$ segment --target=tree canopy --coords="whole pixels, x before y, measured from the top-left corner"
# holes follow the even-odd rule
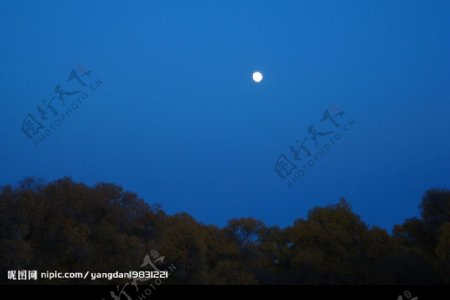
[[[42,180],[27,178],[14,187],[10,185],[3,187],[0,194],[0,265],[2,283],[11,283],[5,278],[7,270],[28,270],[72,272],[94,271],[99,272],[129,271],[139,269],[145,256],[155,250],[165,258],[160,268],[172,264],[177,267],[166,282],[171,284],[450,284],[450,191],[434,189],[426,192],[420,205],[421,217],[408,219],[403,224],[395,226],[392,234],[381,228],[367,225],[353,212],[349,203],[342,198],[336,205],[312,208],[306,219],[298,219],[289,227],[267,226],[260,220],[249,218],[232,219],[223,227],[202,224],[186,213],[167,215],[159,205],[150,205],[134,194],[114,184],[100,184],[90,187],[67,178],[47,183]],[[102,283],[97,281],[68,280],[60,279],[57,283]]]

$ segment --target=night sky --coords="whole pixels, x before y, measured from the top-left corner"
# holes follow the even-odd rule
[[[241,1],[12,1],[0,0],[0,108],[1,162],[0,185],[13,184],[28,176],[41,177],[49,181],[67,176],[90,185],[100,182],[112,182],[134,192],[150,203],[160,203],[167,213],[187,212],[203,223],[222,225],[230,218],[255,217],[271,225],[285,226],[306,215],[310,208],[335,203],[344,196],[366,223],[387,228],[419,213],[418,206],[425,191],[430,188],[450,188],[450,1],[440,1]],[[264,74],[262,83],[252,81],[252,73],[257,70]],[[341,138],[317,155],[337,133]],[[279,175],[280,157],[286,158],[284,168]],[[315,132],[317,146],[310,132]],[[299,148],[304,140],[308,147]]]

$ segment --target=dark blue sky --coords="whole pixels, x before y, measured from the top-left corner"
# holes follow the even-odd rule
[[[175,1],[2,1],[0,5],[0,105],[1,163],[0,184],[14,183],[28,176],[36,176],[51,180],[67,176],[86,183],[114,182],[152,203],[159,202],[168,213],[187,212],[202,222],[222,225],[232,217],[253,216],[271,224],[288,225],[296,218],[305,216],[310,208],[336,202],[342,197],[347,198],[366,222],[388,228],[418,214],[418,205],[424,192],[431,187],[450,188],[450,1],[440,1]],[[344,111],[343,117],[355,119],[356,125],[291,188],[274,171],[275,162],[281,154],[296,162],[288,147],[308,136],[309,125],[318,125],[325,110],[333,105]],[[38,129],[39,136],[47,129],[55,113],[47,108],[46,125],[36,107],[55,96],[54,87],[59,84],[68,93],[84,89],[77,80],[67,81],[72,68],[81,76],[84,68],[92,73],[79,78],[85,83],[100,79],[102,83],[37,148],[21,129],[25,118],[30,113],[45,129]],[[66,107],[56,96],[52,103],[59,118],[81,93],[73,95],[64,94]],[[254,70],[261,70],[266,78],[257,85],[250,78]]]

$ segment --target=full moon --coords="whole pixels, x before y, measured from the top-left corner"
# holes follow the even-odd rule
[[[252,76],[253,80],[257,83],[259,83],[263,80],[263,76],[261,72],[257,71],[255,71]]]

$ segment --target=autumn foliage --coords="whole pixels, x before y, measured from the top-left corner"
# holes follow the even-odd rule
[[[23,269],[44,271],[49,270],[110,272],[136,270],[142,263],[142,258],[152,250],[156,250],[166,258],[164,263],[176,265],[177,269],[166,282],[171,284],[450,284],[450,190],[431,190],[426,193],[421,204],[421,217],[406,220],[402,225],[395,226],[392,235],[380,227],[369,227],[351,209],[349,203],[342,199],[335,205],[313,208],[306,219],[298,219],[291,226],[284,228],[266,226],[263,222],[252,218],[232,219],[224,228],[200,223],[187,214],[168,215],[157,205],[149,205],[133,193],[128,192],[113,184],[99,184],[93,187],[74,182],[69,177],[48,183],[34,179],[26,179],[16,186],[2,187],[0,197],[0,267],[2,283],[12,284],[6,280],[6,271]],[[59,280],[58,283],[102,283],[77,280]]]

